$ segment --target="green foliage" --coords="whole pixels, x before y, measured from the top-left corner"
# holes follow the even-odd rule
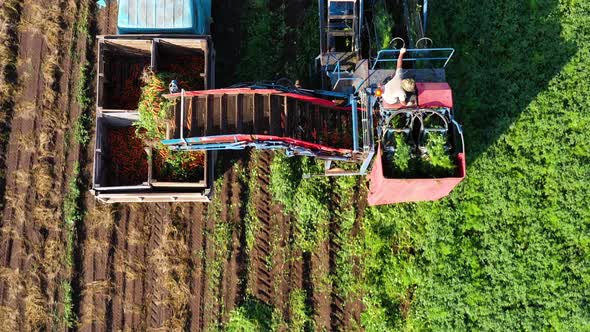
[[[82,220],[83,216],[79,204],[80,196],[81,194],[79,178],[78,178],[80,171],[80,167],[78,162],[75,162],[73,169],[73,173],[70,180],[68,184],[67,191],[64,200],[63,206],[64,218],[67,225],[72,226],[77,222]]]
[[[288,16],[293,14],[286,11],[286,2],[274,2],[267,0],[249,0],[241,24],[248,27],[242,46],[240,62],[238,66],[238,81],[274,80],[285,77],[294,81],[298,79],[304,81],[304,85],[310,86],[312,82],[305,82],[309,77],[310,67],[319,53],[319,18],[317,14],[317,3],[313,2],[309,7],[297,14],[300,18],[296,20],[295,26],[287,26]]]
[[[313,251],[320,242],[327,238],[326,227],[329,221],[328,200],[328,179],[324,177],[314,177],[302,180],[302,174],[319,174],[323,172],[323,164],[315,159],[296,157],[287,158],[284,154],[276,153],[271,166],[270,190],[274,199],[285,205],[285,213],[293,213],[296,218],[298,233],[295,240],[297,246],[303,250],[309,252]]]
[[[89,76],[89,71],[91,67],[88,62],[86,62],[80,66],[80,71],[78,79],[76,85],[76,100],[79,105],[81,110],[86,110],[91,104],[92,100],[89,94],[89,83],[90,85]]]
[[[74,327],[77,320],[76,316],[74,312],[73,303],[73,296],[72,289],[71,285],[69,281],[64,281],[61,283],[62,291],[62,303],[63,307],[62,320],[63,324],[70,329]]]
[[[297,188],[301,179],[301,158],[288,157],[285,153],[276,153],[271,164],[270,185],[270,190],[273,196],[273,199],[284,205],[286,213],[294,213],[295,197],[296,192],[293,188]]]
[[[408,141],[407,135],[403,134],[392,134],[393,144],[395,147],[395,152],[385,152],[384,156],[386,161],[385,166],[387,166],[387,170],[391,170],[392,174],[388,176],[399,177],[408,177],[414,172],[414,168],[410,168],[412,160],[412,147]]]
[[[314,59],[318,56],[320,48],[319,21],[318,8],[317,1],[313,1],[311,6],[308,7],[303,14],[303,26],[289,29],[295,35],[294,54],[284,54],[287,59],[285,66],[287,78],[298,79],[305,80],[309,75],[309,66],[314,65]],[[303,82],[304,87],[309,87],[311,82]]]
[[[258,321],[251,320],[250,318],[246,316],[245,310],[242,308],[238,308],[234,310],[230,313],[229,320],[227,325],[225,331],[230,332],[242,332],[263,331]]]
[[[78,161],[74,165],[70,181],[68,183],[66,194],[64,198],[63,207],[64,222],[66,241],[65,265],[71,269],[74,265],[74,258],[75,234],[76,224],[82,221],[84,215],[81,205],[81,183],[79,178],[80,172],[80,167]],[[73,306],[73,295],[70,280],[65,280],[61,282],[62,290],[62,300],[63,310],[61,320],[66,327],[72,328],[76,325],[77,319]]]
[[[337,269],[333,272],[332,279],[332,283],[336,292],[343,298],[347,298],[354,293],[358,293],[362,291],[360,288],[360,279],[354,269],[353,263],[356,258],[362,255],[362,244],[361,239],[357,234],[353,234],[353,228],[355,228],[357,208],[353,199],[353,195],[360,190],[357,177],[338,177],[334,182],[331,189],[340,199],[339,206],[331,211],[334,222],[338,223],[339,229],[337,237],[334,241],[338,242],[340,249],[336,254],[336,263]]]
[[[314,330],[314,321],[309,309],[306,304],[306,295],[304,290],[300,289],[295,289],[290,292],[289,297],[289,331],[301,332]]]
[[[89,143],[91,138],[91,134],[90,129],[92,125],[92,120],[89,116],[85,114],[81,114],[78,118],[74,125],[74,138],[77,143],[81,145],[85,146]]]
[[[456,167],[454,160],[450,156],[447,139],[448,139],[446,134],[433,132],[428,134],[425,139],[426,141],[425,145],[426,151],[426,155],[421,160],[422,172],[431,177],[439,178],[452,176]]]
[[[244,219],[244,227],[246,247],[248,251],[252,250],[255,242],[255,234],[259,227],[260,223],[257,213],[256,200],[256,195],[260,194],[260,189],[258,181],[258,167],[251,167],[249,172],[247,189],[248,191],[248,200],[246,204],[246,215]],[[259,158],[259,151],[253,150],[251,153],[251,163],[254,164],[258,162]]]
[[[379,0],[375,2],[374,9],[374,13],[373,22],[376,30],[377,46],[376,44],[377,49],[372,50],[374,54],[376,52],[382,49],[390,48],[390,44],[393,39],[393,28],[395,25],[392,15],[389,12],[385,0]]]
[[[90,18],[90,7],[91,5],[89,3],[85,5],[83,4],[81,9],[82,11],[81,16],[80,14],[80,19],[76,21],[77,28],[76,32],[85,38],[89,38],[88,39],[92,38],[89,28]]]
[[[364,220],[364,251],[363,260],[366,295],[362,322],[366,331],[430,330],[436,331],[465,330],[481,331],[534,330],[584,331],[590,329],[590,212],[587,204],[590,193],[589,113],[582,111],[590,108],[590,69],[590,3],[586,1],[459,1],[433,2],[431,10],[431,36],[439,46],[454,46],[460,56],[447,68],[448,77],[453,88],[457,114],[464,126],[469,160],[468,179],[442,201],[395,205],[367,209]]]
[[[166,158],[163,162],[161,169],[159,171],[159,178],[164,179],[172,179],[181,182],[186,181],[193,182],[202,178],[203,170],[203,166],[195,167],[190,164],[194,163],[198,158],[193,151],[169,151]],[[168,149],[164,146],[161,146],[162,149]]]
[[[419,156],[422,152],[416,150],[409,141],[407,135],[402,133],[392,133],[387,139],[387,144],[395,146],[395,152],[384,152],[384,164],[386,176],[394,178],[441,178],[453,176],[456,168],[455,162],[451,157],[446,134],[433,132],[426,134],[424,141],[424,154]]]
[[[242,305],[230,312],[228,322],[225,327],[225,332],[254,332],[258,331],[262,332],[271,331],[277,331],[280,321],[276,318],[280,316],[280,314],[277,310],[266,304],[254,298],[248,298]]]
[[[64,198],[63,207],[63,212],[67,238],[66,245],[66,252],[65,257],[67,266],[72,267],[74,263],[73,253],[75,242],[75,225],[83,220],[84,214],[81,204],[81,185],[79,177],[80,169],[79,163],[77,161],[73,168],[73,172],[69,181],[66,194]]]
[[[240,81],[270,80],[279,78],[279,73],[283,72],[283,64],[281,60],[281,53],[284,47],[284,37],[287,30],[284,19],[284,5],[271,9],[269,6],[269,0],[249,0],[248,2],[243,25],[248,27],[246,36],[242,48],[240,63],[238,67],[238,77]]]
[[[220,299],[220,292],[222,283],[223,267],[230,252],[233,228],[231,223],[224,221],[221,217],[223,203],[219,195],[216,195],[211,202],[207,212],[207,219],[216,221],[213,228],[207,227],[204,230],[205,237],[211,240],[209,243],[212,251],[212,256],[205,267],[206,282],[207,292],[209,292],[214,300],[206,302],[204,309],[209,312],[213,312],[221,308],[222,314],[225,310],[225,306],[221,297]],[[215,192],[220,193],[224,180],[222,176],[215,181],[214,186]]]
[[[294,208],[298,231],[296,239],[296,244],[305,252],[310,252],[314,251],[318,244],[327,238],[327,225],[329,221],[328,196],[328,179],[325,177],[313,177],[306,179],[302,179],[295,191]],[[304,174],[320,174],[323,170],[323,164],[316,160],[308,158],[303,158],[301,162],[301,168]]]

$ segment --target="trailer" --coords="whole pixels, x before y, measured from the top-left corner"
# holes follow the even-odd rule
[[[147,144],[140,139],[135,125],[139,119],[138,105],[142,89],[142,77],[145,71],[156,72],[169,72],[190,71],[183,74],[191,75],[194,89],[205,90],[215,88],[214,73],[215,52],[209,31],[211,1],[191,1],[121,0],[119,4],[118,35],[98,36],[95,139],[92,190],[97,199],[107,203],[130,202],[209,202],[213,178],[213,168],[216,152],[204,152],[197,169],[192,169],[190,178],[175,179],[162,173],[157,145]]]

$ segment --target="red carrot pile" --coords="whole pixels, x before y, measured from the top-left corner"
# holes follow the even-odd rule
[[[204,56],[196,56],[176,56],[168,58],[165,62],[161,64],[158,70],[162,72],[167,72],[174,73],[176,79],[179,83],[180,87],[186,90],[201,90],[204,88],[203,83],[203,79],[200,75],[204,72]]]
[[[109,128],[107,135],[107,141],[110,148],[109,177],[115,179],[117,185],[138,185],[147,180],[148,171],[147,154],[144,149],[144,145],[140,139],[136,136],[134,127],[117,127],[115,128]]]
[[[111,106],[109,107],[120,109],[131,110],[136,109],[141,93],[141,76],[144,70],[144,63],[129,64],[124,73],[116,73],[116,75],[120,75],[122,81],[120,86],[116,87],[114,92],[111,97]],[[121,71],[122,67],[114,61],[111,70],[114,72]]]
[[[122,92],[121,97],[121,103],[124,109],[136,109],[139,98],[141,93],[140,86],[141,85],[140,80],[141,75],[144,69],[141,65],[138,64],[133,66],[130,70],[129,76],[125,80],[123,84]]]

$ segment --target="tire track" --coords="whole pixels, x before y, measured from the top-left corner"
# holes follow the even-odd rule
[[[263,151],[258,154],[259,158],[256,164],[257,168],[257,175],[258,191],[255,198],[256,214],[258,220],[258,224],[254,246],[251,255],[252,273],[255,273],[252,279],[252,292],[254,296],[264,303],[273,304],[273,286],[272,288],[273,277],[267,263],[267,258],[271,253],[270,247],[271,233],[271,202],[272,198],[269,191],[270,177],[270,165],[272,158],[272,153],[267,151]]]
[[[284,318],[289,317],[289,306],[290,298],[289,294],[291,287],[290,282],[291,266],[291,262],[296,260],[293,256],[292,248],[290,246],[290,218],[284,214],[282,206],[273,202],[271,209],[271,214],[272,238],[271,243],[272,267],[274,298],[274,305],[282,314]]]
[[[78,329],[84,331],[104,330],[111,326],[113,319],[113,302],[116,298],[115,293],[117,288],[115,287],[116,277],[113,271],[114,259],[114,245],[118,239],[117,228],[115,224],[113,211],[110,206],[104,206],[97,202],[88,194],[86,198],[86,205],[92,207],[84,218],[84,227],[81,231],[80,246],[82,252],[79,264],[83,264],[78,275],[80,288],[79,310],[77,314],[80,319]]]
[[[132,218],[128,218],[126,227],[127,231],[124,239],[125,259],[123,268],[124,282],[124,288],[120,290],[123,294],[124,323],[123,328],[135,330],[141,329],[142,319],[143,287],[145,276],[145,263],[144,249],[145,245],[144,240],[146,234],[143,231],[143,223],[145,222],[144,207],[136,205],[131,205],[127,208]]]
[[[341,231],[340,222],[333,212],[341,208],[341,197],[336,191],[332,190],[329,205],[330,205],[331,217],[329,229],[329,270],[331,275],[335,275],[338,268],[337,264],[338,254],[342,250],[340,232]],[[331,327],[332,331],[342,331],[344,327],[344,311],[345,301],[338,293],[336,287],[332,287],[331,293],[330,318]],[[331,181],[332,188],[334,183]]]
[[[227,260],[224,267],[222,288],[221,291],[223,302],[222,322],[228,322],[229,314],[240,300],[240,294],[239,283],[240,277],[239,273],[241,269],[240,262],[242,248],[240,239],[242,230],[241,223],[245,216],[246,210],[242,209],[243,201],[242,203],[243,191],[243,184],[240,179],[240,175],[234,165],[230,172],[230,182],[226,185],[230,186],[230,191],[226,201],[223,222],[231,224],[231,238]],[[238,160],[235,164],[241,166],[244,161]]]
[[[190,308],[190,320],[188,324],[188,329],[192,331],[201,331],[201,317],[204,286],[203,280],[204,276],[204,261],[202,255],[204,249],[203,224],[203,215],[207,213],[207,205],[203,204],[199,204],[192,207],[189,217],[189,241],[190,245],[192,270],[190,288],[191,295]]]
[[[153,267],[147,270],[146,281],[147,295],[145,299],[147,308],[146,317],[145,321],[147,329],[156,329],[162,327],[166,318],[166,313],[163,301],[166,294],[159,281],[162,277],[157,269]],[[167,211],[170,207],[166,204],[162,203],[157,203],[149,209],[148,219],[150,220],[150,235],[147,248],[148,256],[151,256],[151,253],[162,245],[163,236],[165,227],[170,224],[170,217]]]
[[[331,327],[332,309],[332,303],[331,299],[332,289],[331,281],[329,280],[330,266],[330,245],[329,241],[322,241],[319,245],[316,251],[311,253],[310,272],[309,276],[312,289],[311,295],[313,302],[314,313],[316,325],[316,329],[329,331]]]

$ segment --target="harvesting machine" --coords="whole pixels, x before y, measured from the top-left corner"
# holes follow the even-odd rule
[[[161,143],[172,151],[204,151],[209,153],[222,150],[240,150],[248,148],[282,150],[289,156],[306,156],[324,160],[324,173],[308,176],[366,176],[370,182],[368,200],[370,205],[439,199],[447,195],[465,177],[465,159],[462,129],[455,119],[451,89],[445,79],[445,68],[455,51],[450,48],[431,48],[432,41],[425,37],[428,1],[404,0],[391,7],[379,6],[379,1],[349,0],[319,0],[320,55],[314,60],[322,85],[320,89],[306,89],[288,80],[242,84],[223,89],[213,89],[207,86],[201,90],[181,91],[164,95],[172,103],[170,127]],[[382,97],[382,85],[396,73],[399,61],[403,76],[415,79],[415,104],[409,107],[401,104],[387,104]],[[393,18],[385,31],[374,22],[385,18]],[[416,45],[407,50],[405,57],[399,57],[400,49],[406,45]],[[446,159],[452,166],[445,169],[435,162]],[[393,33],[401,37],[390,38]]]

